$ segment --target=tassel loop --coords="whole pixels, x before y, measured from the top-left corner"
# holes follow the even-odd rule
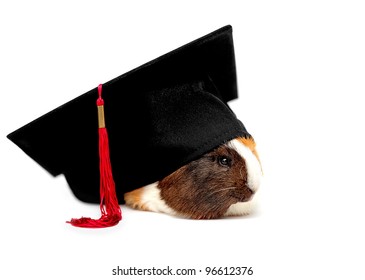
[[[97,106],[103,106],[104,104],[104,100],[102,98],[102,84],[99,84],[98,87],[98,93]]]

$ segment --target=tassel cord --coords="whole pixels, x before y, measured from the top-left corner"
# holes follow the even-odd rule
[[[99,158],[100,180],[100,205],[101,217],[98,219],[94,219],[83,217],[79,219],[73,219],[67,222],[77,227],[92,228],[101,228],[113,226],[119,223],[122,218],[122,213],[118,201],[115,188],[115,183],[112,175],[112,171],[110,159],[109,144],[107,131],[105,127],[104,110],[104,101],[101,96],[102,89],[102,85],[98,85],[98,91],[99,97],[96,102],[98,107],[99,137]]]

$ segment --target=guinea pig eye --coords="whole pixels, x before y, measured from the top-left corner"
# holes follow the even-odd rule
[[[229,157],[223,156],[219,156],[218,158],[218,162],[221,166],[226,167],[230,167],[231,165],[231,161],[232,161]]]

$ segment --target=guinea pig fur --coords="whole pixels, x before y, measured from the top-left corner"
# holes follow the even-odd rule
[[[262,175],[261,164],[256,149],[256,145],[253,137],[247,138],[240,137],[232,140],[222,145],[198,159],[182,167],[160,181],[124,194],[126,205],[141,210],[159,212],[182,217],[196,219],[213,219],[225,216],[248,215],[252,209],[252,199],[259,187]]]

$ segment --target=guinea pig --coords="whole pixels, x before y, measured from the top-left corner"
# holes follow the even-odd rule
[[[246,215],[250,213],[253,207],[252,199],[259,188],[262,176],[262,169],[258,154],[256,150],[256,143],[252,137],[246,138],[240,137],[230,141],[207,153],[201,157],[187,164],[161,180],[152,184],[145,186],[125,194],[124,198],[127,205],[133,208],[147,211],[160,212],[181,217],[195,219],[214,219],[229,216]]]

